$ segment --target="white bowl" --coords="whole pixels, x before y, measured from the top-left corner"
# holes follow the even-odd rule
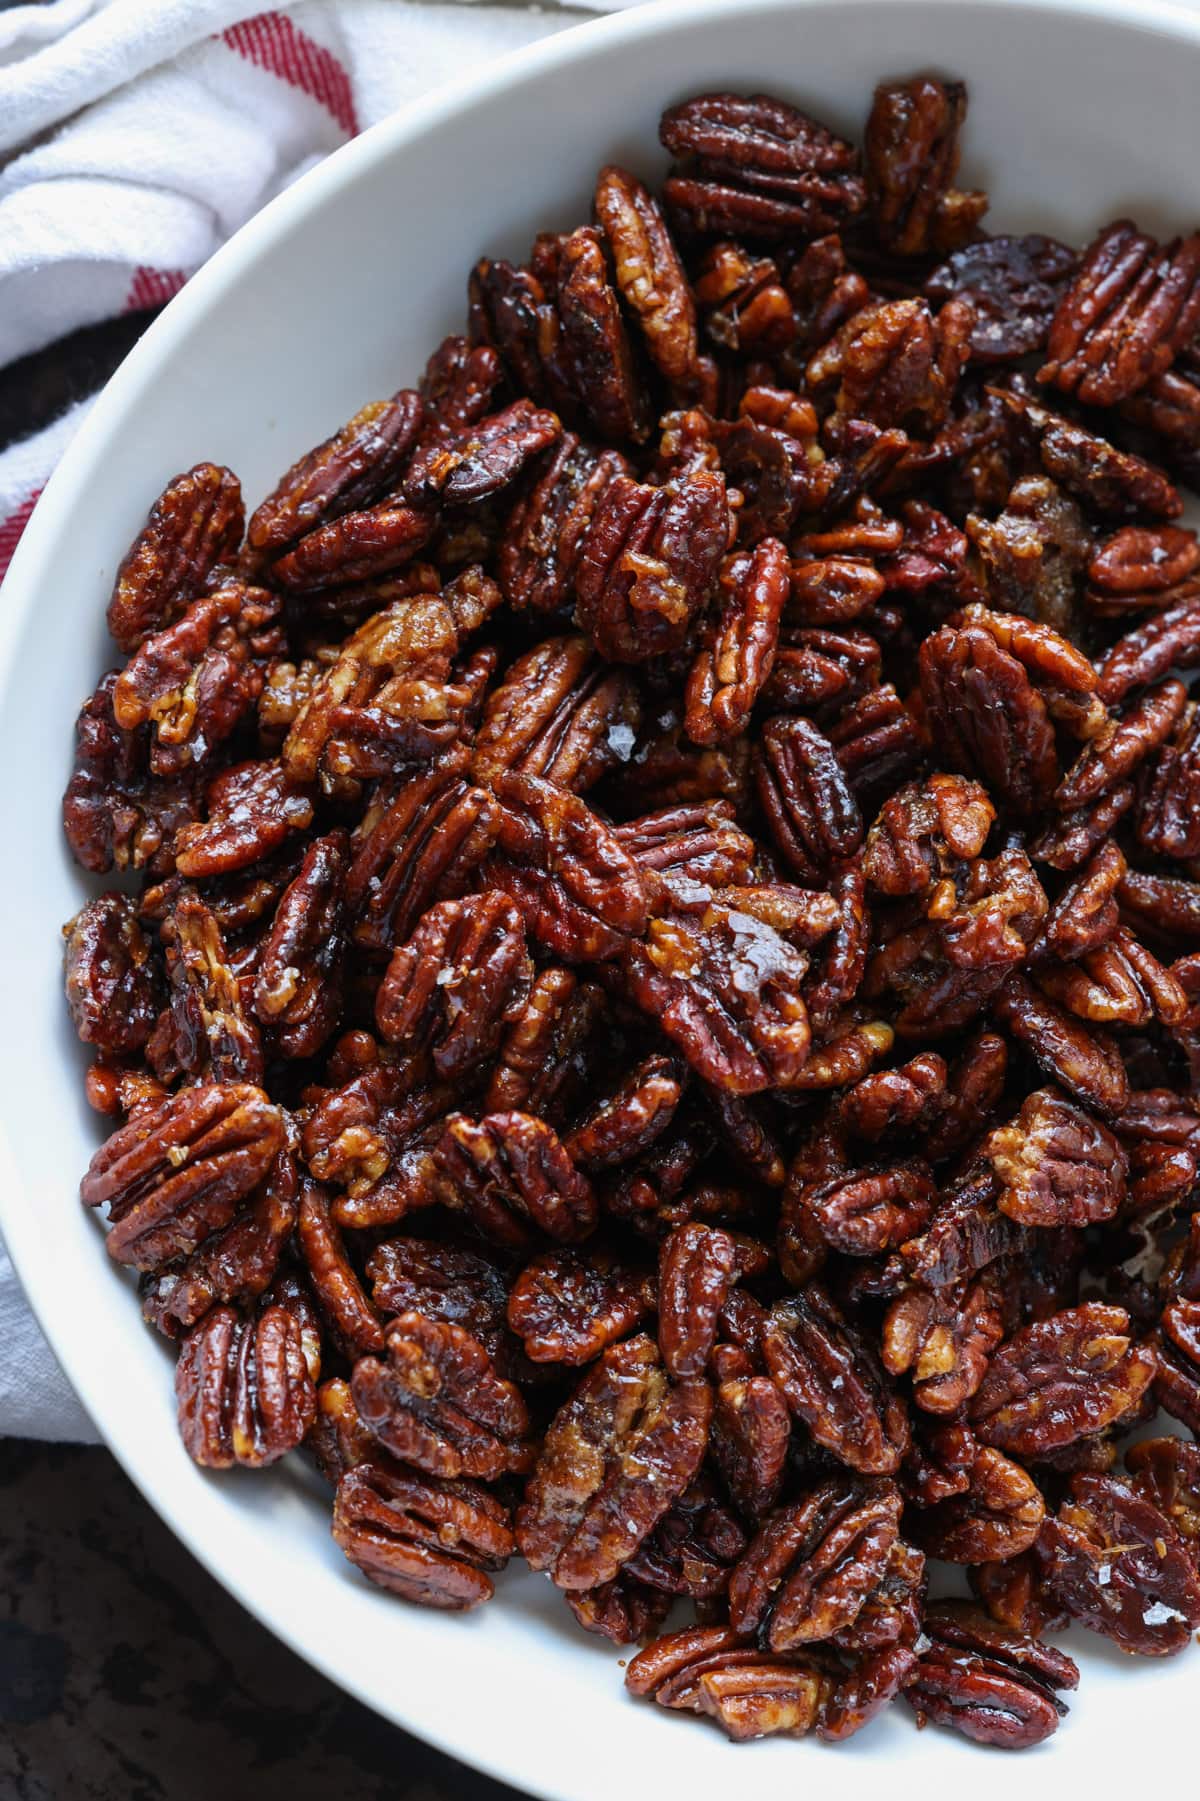
[[[203,458],[229,463],[255,503],[289,462],[364,402],[416,377],[429,350],[463,319],[466,270],[481,252],[522,254],[536,229],[586,218],[595,169],[614,158],[655,177],[665,166],[655,130],[663,106],[712,87],[776,91],[858,138],[876,79],[929,67],[966,77],[971,93],[963,177],[992,192],[991,227],[1050,230],[1076,242],[1127,209],[1152,228],[1192,228],[1200,214],[1200,158],[1194,108],[1200,81],[1200,14],[1148,0],[942,0],[670,0],[554,37],[386,122],[338,153],[253,220],[175,299],[116,374],[46,490],[13,563],[0,610],[0,761],[4,790],[4,1028],[0,1038],[0,1222],[41,1323],[100,1431],[152,1504],[215,1576],[285,1642],[381,1714],[513,1784],[562,1801],[604,1801],[659,1789],[706,1801],[828,1780],[840,1796],[864,1794],[885,1779],[896,1801],[959,1782],[984,1801],[1016,1780],[1037,1795],[1095,1774],[1111,1792],[1154,1780],[1191,1755],[1196,1653],[1162,1666],[1123,1658],[1094,1638],[1080,1642],[1083,1684],[1057,1737],[1018,1766],[936,1729],[919,1736],[901,1707],[840,1751],[785,1741],[735,1749],[708,1726],[626,1699],[617,1652],[581,1635],[547,1582],[513,1571],[478,1616],[451,1618],[406,1607],[362,1581],[329,1539],[327,1500],[298,1468],[212,1478],[190,1463],[175,1432],[170,1350],[140,1323],[131,1287],[104,1256],[99,1226],[77,1201],[77,1182],[101,1133],[81,1096],[82,1062],[62,1004],[58,925],[78,908],[85,887],[64,850],[58,822],[76,709],[112,656],[102,617],[117,560],[167,477]]]

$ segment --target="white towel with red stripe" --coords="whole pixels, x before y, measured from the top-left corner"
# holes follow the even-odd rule
[[[160,304],[243,222],[306,169],[362,129],[453,75],[597,12],[617,10],[637,0],[590,0],[572,8],[479,0],[314,0],[284,10],[257,12],[240,0],[46,0],[0,11],[0,367],[86,324]],[[0,1241],[0,1433],[74,1440],[96,1436],[31,1317]],[[38,434],[0,454],[0,578],[50,472],[88,409],[85,400]]]

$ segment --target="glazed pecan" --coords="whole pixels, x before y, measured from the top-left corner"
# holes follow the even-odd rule
[[[957,190],[953,185],[959,162],[958,140],[968,101],[962,82],[945,83],[925,75],[902,83],[882,84],[876,89],[864,139],[864,158],[874,223],[882,243],[895,254],[910,256],[930,251],[949,251],[970,240],[988,204],[985,193]]]
[[[1083,575],[1094,541],[1079,504],[1045,476],[1024,476],[1010,489],[1003,511],[994,519],[968,514],[965,530],[978,559],[979,572],[990,602],[1006,611],[1025,615],[1065,635],[1080,633],[1080,603]]]
[[[326,1193],[312,1180],[302,1181],[297,1220],[297,1244],[322,1313],[339,1348],[350,1358],[383,1348],[383,1331],[378,1317],[351,1262],[340,1230],[333,1217]]]
[[[780,715],[764,723],[755,755],[755,776],[758,795],[774,843],[794,873],[803,881],[816,882],[854,854],[863,838],[862,815],[831,743],[808,720],[794,715]]]
[[[852,147],[794,107],[769,97],[714,93],[690,99],[664,113],[659,125],[661,141],[675,156],[689,159],[685,171],[668,178],[663,192],[671,215],[693,232],[731,233],[750,241],[773,241],[829,231],[862,208],[865,195]]]
[[[547,639],[515,661],[489,693],[474,741],[471,770],[476,779],[487,783],[505,771],[534,776],[581,794],[606,772],[628,761],[635,743],[641,713],[632,683],[623,672],[607,668],[593,657],[588,640],[577,636]]]
[[[1002,1184],[997,1203],[1001,1210],[1024,1225],[1045,1227],[1066,1225],[1083,1226],[1113,1217],[1124,1198],[1128,1159],[1112,1131],[1052,1087],[1029,1094],[1015,1119],[990,1133],[981,1148]]]
[[[710,1717],[736,1743],[775,1734],[803,1736],[819,1726],[831,1697],[832,1680],[813,1659],[773,1657],[747,1645],[729,1626],[694,1627],[654,1641],[629,1663],[624,1681],[633,1694],[653,1697],[660,1706]]]
[[[240,1317],[233,1307],[215,1306],[184,1338],[176,1371],[179,1428],[186,1448],[197,1464],[225,1469],[237,1463],[255,1467],[274,1462],[301,1443],[316,1417],[316,1391],[302,1347],[300,1326],[286,1306],[269,1305],[251,1319]]]
[[[387,1362],[364,1356],[355,1364],[351,1384],[355,1407],[364,1425],[392,1455],[432,1476],[454,1479],[462,1476],[492,1480],[505,1473],[529,1469],[532,1459],[527,1408],[514,1385],[497,1375],[487,1351],[465,1327],[427,1318],[419,1312],[405,1312],[392,1322],[386,1333]]]
[[[865,421],[880,428],[933,434],[946,421],[952,396],[966,360],[974,314],[969,302],[951,299],[934,317],[924,299],[909,298],[877,302],[852,315],[833,338],[816,352],[807,366],[806,379],[813,391],[833,390],[835,419]]]
[[[985,791],[976,783],[952,775],[934,774],[923,783],[907,783],[885,802],[868,833],[863,855],[863,872],[872,887],[890,898],[925,893],[937,882],[953,872],[957,864],[979,856],[996,815]]]
[[[172,778],[151,777],[144,732],[126,733],[117,725],[112,702],[118,675],[106,676],[81,710],[76,723],[75,766],[62,800],[63,829],[72,855],[81,866],[93,874],[104,874],[114,868],[145,869],[153,878],[168,875],[174,867],[175,838],[178,830],[196,819],[200,808],[194,773]]]
[[[462,1114],[450,1114],[434,1153],[435,1161],[451,1192],[444,1197],[463,1209],[478,1229],[498,1243],[520,1247],[528,1242],[530,1226],[560,1242],[576,1242],[589,1236],[596,1224],[599,1203],[588,1179],[576,1166],[553,1129],[542,1120],[517,1110],[487,1115],[476,1123]]]
[[[914,1514],[908,1530],[924,1551],[945,1561],[966,1564],[1005,1560],[1029,1550],[1036,1542],[1047,1512],[1042,1496],[1032,1477],[1017,1463],[991,1447],[981,1445],[972,1461],[967,1490]]]
[[[240,485],[230,470],[204,462],[174,479],[159,497],[119,569],[106,614],[111,634],[125,654],[133,653],[147,636],[168,626],[189,601],[204,591],[215,568],[232,560],[242,539],[244,516]]]
[[[106,1247],[116,1260],[142,1270],[156,1270],[190,1254],[210,1233],[228,1225],[238,1205],[266,1175],[283,1142],[283,1117],[261,1089],[247,1084],[228,1083],[190,1087],[164,1100],[156,1110],[139,1111],[95,1152],[79,1191],[88,1206],[107,1205],[111,1226]]]
[[[376,997],[376,1021],[383,1037],[394,1044],[429,1048],[436,1073],[449,1080],[493,1058],[506,1028],[522,1014],[533,978],[519,912],[499,894],[484,894],[440,903],[424,915],[411,939],[394,951]]]
[[[1097,1032],[1087,1030],[1033,988],[1022,975],[1009,974],[991,1002],[994,1015],[1010,1034],[1026,1047],[1041,1068],[1086,1105],[1107,1116],[1120,1112],[1128,1096],[1129,1086],[1124,1066],[1113,1042]]]
[[[573,433],[565,432],[546,456],[542,470],[516,502],[506,524],[497,556],[497,574],[506,599],[515,610],[551,614],[565,608],[571,599],[574,573],[591,520],[601,496],[616,473],[628,473],[628,464],[617,451],[595,452]]]
[[[1159,468],[1020,394],[1006,390],[996,390],[1017,434],[1030,442],[1046,474],[1102,516],[1126,517],[1141,511],[1156,519],[1173,519],[1182,511],[1182,501],[1177,489]]]
[[[81,1041],[95,1046],[105,1056],[118,1057],[141,1049],[152,1032],[161,999],[161,975],[128,896],[113,892],[92,899],[63,929],[66,996],[75,1029]]]
[[[500,807],[497,833],[499,854],[488,862],[487,883],[508,895],[524,917],[529,932],[553,953],[573,961],[605,959],[620,954],[631,935],[642,931],[646,921],[646,898],[637,867],[609,827],[580,798],[539,777],[506,773],[495,778],[493,785]]]
[[[725,1593],[733,1567],[746,1548],[747,1536],[729,1508],[720,1500],[713,1485],[703,1474],[683,1493],[624,1567],[626,1581],[637,1581],[668,1595],[685,1595],[697,1601],[710,1601]]]
[[[756,257],[734,241],[728,240],[713,244],[701,259],[692,288],[708,336],[719,349],[770,355],[788,348],[797,335],[797,322],[788,290],[782,285],[780,269],[770,258]]]
[[[1106,1425],[1136,1410],[1156,1371],[1154,1352],[1131,1339],[1129,1316],[1122,1308],[1090,1302],[1021,1329],[992,1357],[986,1375],[969,1406],[973,1428],[984,1443],[1017,1456],[1039,1457],[1103,1429]]]
[[[535,1114],[552,1113],[557,1096],[571,1082],[576,1054],[588,1036],[600,1010],[600,991],[564,968],[550,967],[536,974],[527,1001],[503,1039],[485,1097],[489,1112],[522,1108]]]
[[[1200,1303],[1187,1299],[1174,1299],[1163,1311],[1160,1331],[1156,1340],[1158,1367],[1155,1383],[1155,1395],[1163,1409],[1195,1431],[1200,1421]]]
[[[924,1626],[930,1642],[902,1691],[921,1725],[930,1720],[951,1727],[979,1743],[1015,1750],[1036,1744],[1053,1734],[1067,1710],[1057,1691],[1077,1687],[1080,1672],[1069,1656],[994,1623],[965,1602],[941,1601],[927,1610]]]
[[[753,706],[770,677],[776,654],[780,617],[790,591],[788,559],[783,545],[775,538],[762,539],[749,558],[738,560],[730,574],[730,596],[720,618],[712,645],[702,650],[692,667],[686,690],[686,719],[688,735],[696,744],[712,745],[739,735],[748,725]]]
[[[701,471],[654,489],[621,474],[611,478],[598,501],[575,570],[576,621],[606,658],[621,663],[642,663],[686,645],[696,617],[707,606],[729,538],[729,512],[724,479],[719,472]]]
[[[772,1514],[755,1537],[729,1580],[729,1625],[741,1635],[757,1635],[774,1653],[828,1638],[855,1623],[871,1590],[881,1582],[897,1538],[902,1499],[894,1482],[880,1476],[861,1479],[836,1478],[822,1484],[806,1497]]]
[[[711,1436],[711,1451],[733,1500],[743,1514],[752,1521],[761,1520],[777,1502],[783,1485],[791,1435],[791,1418],[784,1398],[772,1380],[764,1375],[731,1374],[719,1380],[715,1394]]]
[[[319,525],[368,505],[396,481],[421,429],[423,411],[420,396],[412,390],[401,390],[386,401],[371,402],[329,438],[297,460],[251,516],[246,533],[248,551],[257,559],[273,558]]]
[[[349,840],[344,832],[336,831],[312,842],[297,874],[283,894],[256,964],[253,1007],[259,1022],[274,1029],[274,1042],[284,1057],[313,1056],[334,1030],[341,1009],[345,939],[342,892],[349,859]]]
[[[1105,228],[1084,253],[1076,275],[1059,301],[1048,335],[1046,362],[1038,372],[1038,380],[1052,384],[1089,406],[1110,406],[1127,399],[1168,370],[1178,352],[1190,343],[1200,323],[1200,233],[1161,247],[1127,220],[1120,220]]]
[[[662,1028],[706,1082],[735,1094],[749,1094],[773,1085],[787,1087],[800,1078],[812,1038],[800,987],[808,965],[806,957],[757,913],[712,897],[711,891],[697,885],[697,898],[651,917],[645,940],[627,947],[622,968],[634,1001]]]
[[[1035,235],[987,237],[957,250],[926,279],[924,293],[939,304],[959,295],[969,300],[974,310],[971,344],[971,360],[986,364],[1016,361],[1031,353],[1042,350],[1064,286],[1077,267],[1076,253],[1050,237]]]
[[[757,864],[757,848],[753,839],[734,823],[734,809],[727,801],[713,801],[668,807],[617,826],[613,834],[636,862],[651,901],[668,905],[675,894],[688,898],[690,884],[702,883],[716,890],[751,885]]]
[[[523,1554],[533,1569],[548,1570],[559,1588],[578,1591],[613,1579],[695,1477],[704,1453],[712,1405],[711,1389],[702,1380],[670,1384],[652,1341],[643,1336],[609,1348],[552,1421],[517,1517],[517,1538]]]
[[[265,761],[236,764],[226,769],[209,783],[204,796],[207,819],[182,826],[176,836],[176,866],[180,874],[195,879],[223,875],[249,867],[279,849],[292,833],[305,830],[313,822],[313,798],[276,763]]]
[[[1082,1473],[1071,1477],[1068,1499],[1044,1524],[1035,1552],[1042,1578],[1051,1596],[1075,1620],[1113,1639],[1122,1650],[1146,1656],[1174,1655],[1186,1647],[1200,1622],[1200,1581],[1185,1542],[1165,1514],[1135,1490],[1113,1476]]]
[[[495,1590],[490,1574],[501,1569],[516,1549],[507,1508],[481,1485],[468,1481],[442,1481],[373,1459],[350,1468],[339,1481],[334,1505],[333,1536],[346,1555],[371,1581],[418,1605],[457,1610],[473,1607],[489,1599]]]
[[[999,1287],[985,1275],[978,1279],[968,1278],[933,1288],[911,1286],[891,1302],[883,1323],[881,1356],[885,1369],[893,1375],[911,1374],[914,1403],[924,1411],[938,1415],[957,1415],[982,1382],[990,1354],[1005,1336]]]
[[[794,1414],[807,1426],[814,1439],[852,1469],[865,1474],[887,1475],[896,1472],[910,1439],[904,1404],[890,1389],[880,1365],[864,1337],[847,1324],[829,1297],[812,1283],[804,1292],[774,1306],[763,1332],[763,1352],[768,1369]]]
[[[589,1362],[640,1324],[655,1304],[653,1276],[617,1262],[610,1253],[594,1248],[583,1254],[562,1249],[543,1253],[529,1262],[513,1284],[507,1302],[507,1322],[523,1341],[526,1354],[534,1361],[576,1365]]]
[[[678,1061],[656,1052],[637,1065],[615,1091],[596,1106],[574,1126],[564,1141],[569,1155],[586,1168],[601,1168],[624,1163],[650,1147],[669,1126],[683,1094],[684,1076]]]
[[[715,370],[700,358],[697,340],[695,305],[684,270],[654,197],[634,175],[612,164],[600,170],[595,189],[595,212],[613,255],[616,283],[624,301],[639,324],[649,355],[677,400],[701,399],[714,391]]]

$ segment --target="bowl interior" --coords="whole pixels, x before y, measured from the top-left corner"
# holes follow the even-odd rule
[[[556,38],[365,136],[282,197],[194,280],[121,369],[46,492],[11,571],[0,617],[0,762],[11,869],[5,907],[0,1218],[25,1282],[65,1367],[110,1443],[153,1503],[222,1581],[285,1640],[380,1712],[516,1784],[563,1801],[594,1801],[665,1779],[696,1801],[718,1801],[734,1782],[759,1794],[828,1770],[842,1793],[858,1793],[887,1773],[899,1796],[951,1778],[988,1797],[1011,1779],[1009,1764],[944,1733],[915,1734],[906,1718],[885,1719],[827,1764],[821,1748],[777,1742],[743,1753],[706,1728],[625,1700],[617,1652],[580,1636],[549,1584],[517,1572],[501,1579],[499,1600],[474,1618],[450,1619],[406,1608],[365,1585],[329,1540],[327,1500],[301,1468],[213,1479],[190,1464],[174,1432],[170,1353],[139,1321],[133,1293],[104,1256],[98,1224],[77,1203],[77,1181],[101,1133],[81,1098],[83,1062],[62,1007],[58,929],[86,892],[62,845],[57,817],[77,707],[111,659],[102,613],[117,561],[167,476],[205,457],[231,464],[254,504],[283,467],[367,400],[415,379],[430,348],[463,320],[465,273],[479,253],[522,255],[534,231],[586,218],[594,170],[616,159],[655,179],[666,165],[655,134],[662,107],[714,86],[776,91],[857,138],[877,79],[926,67],[966,77],[971,95],[962,181],[991,190],[991,228],[1043,229],[1077,242],[1126,210],[1152,229],[1189,229],[1200,212],[1193,104],[1200,75],[1200,17],[1171,7],[871,0],[676,0]],[[1080,1645],[1085,1678],[1064,1731],[1020,1767],[1025,1783],[1102,1770],[1109,1783],[1143,1772],[1147,1744],[1162,1758],[1184,1748],[1192,1658],[1162,1668],[1132,1663],[1094,1639]]]

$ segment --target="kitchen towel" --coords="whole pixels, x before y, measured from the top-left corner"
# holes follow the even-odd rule
[[[573,7],[470,0],[322,0],[260,13],[237,0],[46,0],[0,11],[0,368],[84,325],[161,304],[250,216],[307,169],[362,129],[454,75],[598,12],[616,11],[639,0],[595,0]],[[0,1244],[0,1434],[78,1440],[98,1438],[23,1301],[12,1266]],[[88,409],[85,400],[45,429],[0,454],[0,578],[43,485]]]

